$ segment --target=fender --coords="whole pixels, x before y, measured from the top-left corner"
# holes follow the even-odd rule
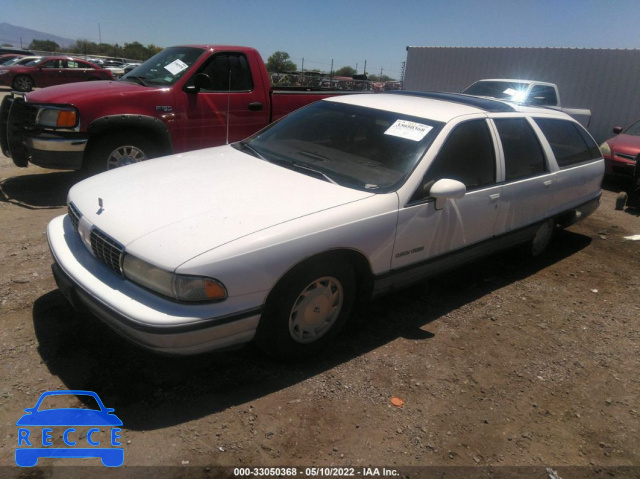
[[[125,128],[129,129],[134,128],[140,130],[151,130],[154,137],[158,138],[163,149],[170,153],[173,151],[171,135],[166,124],[157,118],[145,115],[135,114],[119,114],[113,115],[105,116],[92,121],[88,126],[87,131],[90,136],[95,136],[107,130]]]

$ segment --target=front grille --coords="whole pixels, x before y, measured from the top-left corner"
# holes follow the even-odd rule
[[[81,216],[81,214],[77,208],[73,203],[69,203],[68,208],[68,215],[72,223],[73,227],[77,232],[78,230],[78,226]]]
[[[95,227],[91,230],[90,239],[93,254],[107,266],[117,273],[121,275],[123,274],[121,265],[124,252],[124,247],[116,241],[97,228]]]

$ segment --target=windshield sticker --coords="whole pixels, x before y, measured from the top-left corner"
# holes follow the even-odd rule
[[[163,68],[167,69],[171,74],[176,75],[187,68],[189,66],[182,61],[183,60],[177,59]]]
[[[415,141],[420,141],[432,130],[431,126],[404,120],[398,120],[386,130],[384,134],[398,137]]]
[[[514,89],[510,88],[507,88],[503,93],[507,95],[512,96],[518,93],[518,91]]]

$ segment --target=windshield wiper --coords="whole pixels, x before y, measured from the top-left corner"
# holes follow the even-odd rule
[[[245,149],[249,150],[253,155],[265,161],[279,165],[289,169],[297,168],[313,174],[330,183],[338,185],[338,183],[325,173],[312,168],[305,164],[283,159],[271,157],[272,158],[267,158],[247,142],[243,141],[231,145],[240,150]]]
[[[326,174],[318,170],[312,168],[304,164],[292,162],[291,165],[299,169],[301,169],[312,173],[316,175],[317,176],[319,176],[328,182],[338,185],[338,183],[329,176]]]
[[[243,141],[230,145],[233,147],[240,150],[246,149],[254,156],[262,160],[267,161],[272,161],[265,157],[256,149],[247,142]]]
[[[144,82],[144,78],[146,77],[138,76],[127,76],[123,78],[120,80],[125,81],[131,79],[135,82],[138,83],[143,86],[147,86],[148,85]]]

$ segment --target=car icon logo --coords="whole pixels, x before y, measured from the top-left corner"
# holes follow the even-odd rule
[[[120,442],[122,421],[113,413],[114,409],[105,407],[98,395],[93,391],[73,390],[57,390],[43,393],[33,408],[25,408],[25,414],[17,421],[18,431],[18,446],[15,451],[15,460],[17,465],[23,467],[34,467],[40,458],[100,458],[105,467],[120,467],[124,461],[124,451]],[[80,396],[97,407],[90,409],[83,407],[69,407],[45,408],[43,403],[60,402],[68,402],[72,395],[76,402]]]

